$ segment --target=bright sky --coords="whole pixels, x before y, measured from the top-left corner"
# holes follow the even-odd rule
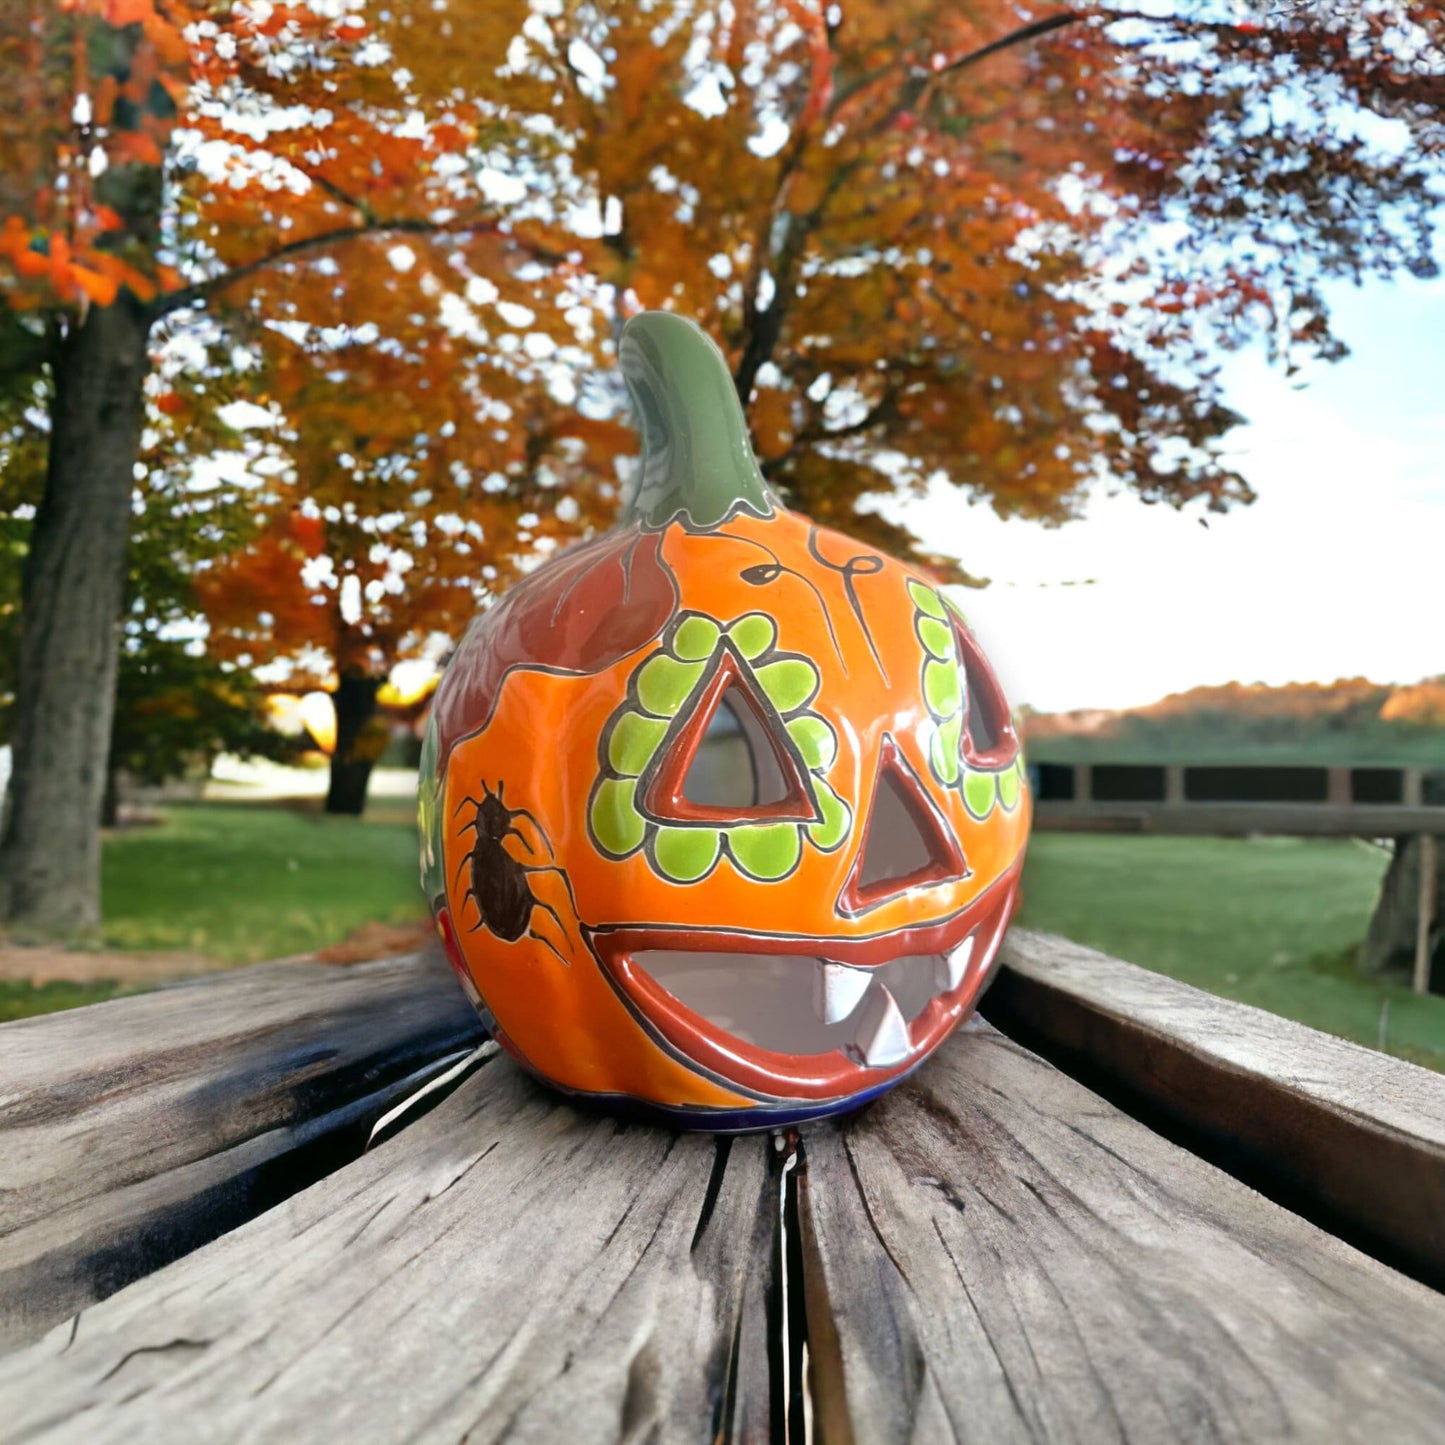
[[[956,553],[970,571],[994,578],[992,587],[958,595],[1014,702],[1048,710],[1139,705],[1196,685],[1229,681],[1278,683],[1362,676],[1405,683],[1445,672],[1445,281],[1396,280],[1327,289],[1336,331],[1353,353],[1335,365],[1315,365],[1292,383],[1254,351],[1225,359],[1226,402],[1250,420],[1231,438],[1236,464],[1259,494],[1256,503],[1199,526],[1199,512],[1144,506],[1129,496],[1093,499],[1084,520],[1054,531],[1028,522],[1005,522],[944,486],[904,514],[935,547]]]

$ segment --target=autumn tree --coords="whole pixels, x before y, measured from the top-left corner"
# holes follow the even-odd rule
[[[204,647],[197,625],[196,569],[217,555],[229,555],[254,534],[256,524],[245,488],[226,475],[197,475],[196,461],[222,451],[241,461],[247,442],[227,424],[211,388],[217,357],[193,335],[185,349],[164,351],[146,384],[142,433],[131,494],[127,569],[118,638],[117,687],[101,812],[102,824],[116,821],[119,773],[155,785],[209,762],[220,751],[277,754],[286,741],[263,726],[264,692],[247,671]],[[21,367],[0,399],[0,536],[7,562],[0,566],[0,744],[8,742],[15,706],[19,640],[19,592],[30,522],[44,494],[50,377]]]
[[[248,499],[262,530],[250,543],[199,571],[198,590],[216,655],[263,670],[268,683],[290,689],[329,688],[337,711],[337,740],[326,807],[332,812],[361,813],[371,768],[388,737],[376,710],[377,692],[397,661],[458,638],[482,600],[513,582],[527,554],[537,556],[609,520],[613,503],[597,479],[612,475],[608,457],[633,449],[632,433],[619,423],[587,419],[573,405],[596,359],[574,344],[558,345],[574,329],[561,312],[571,307],[493,263],[483,275],[441,246],[373,247],[353,262],[346,288],[294,308],[308,319],[267,338],[264,363],[243,380],[245,394],[270,408],[269,445],[287,459]],[[418,288],[454,287],[447,326],[408,324]],[[367,290],[371,320],[361,329],[346,325],[355,287]],[[267,310],[294,309],[274,293]]]
[[[13,300],[41,302],[54,388],[50,482],[31,540],[24,609],[26,639],[79,638],[66,669],[42,667],[43,643],[24,643],[16,793],[0,863],[14,916],[66,923],[93,916],[93,841],[70,823],[106,708],[127,458],[154,330],[206,307],[258,351],[294,476],[266,488],[262,536],[216,574],[215,639],[324,654],[337,678],[374,668],[451,613],[467,587],[440,582],[436,616],[389,600],[373,549],[410,555],[405,592],[422,587],[456,518],[502,581],[539,535],[558,540],[602,512],[619,456],[614,434],[568,437],[564,413],[603,428],[622,414],[606,370],[611,328],[637,306],[674,306],[700,318],[727,347],[768,473],[807,512],[894,549],[933,553],[877,509],[898,490],[950,482],[1006,511],[1061,520],[1094,482],[1130,488],[1146,500],[1220,507],[1249,496],[1219,445],[1237,418],[1219,403],[1209,366],[1214,347],[1264,335],[1280,357],[1337,351],[1319,298],[1322,278],[1428,265],[1432,164],[1440,145],[1440,6],[1380,0],[1237,6],[1228,21],[1187,0],[1171,16],[1096,7],[1025,14],[1002,0],[654,4],[492,3],[193,6],[149,0],[77,0],[64,10],[35,2],[11,25],[10,54],[31,66],[2,125],[28,145],[2,195]],[[270,595],[307,596],[312,632],[261,623],[261,577]],[[562,457],[578,516],[537,510]],[[510,413],[489,444],[474,412],[499,384]],[[416,403],[418,430],[386,429],[386,412]],[[336,441],[306,421],[312,404],[329,407]],[[219,582],[243,595],[255,584],[253,626]],[[81,527],[91,551],[59,546],[64,526]],[[430,545],[399,546],[410,523],[424,523]],[[348,617],[356,588],[376,611]],[[510,369],[503,340],[534,364]],[[447,492],[453,459],[469,481]]]
[[[380,235],[448,234],[457,255],[509,228],[477,184],[476,165],[441,162],[508,139],[510,123],[461,94],[412,95],[409,77],[353,5],[223,6],[142,0],[29,0],[0,14],[0,227],[6,298],[23,316],[27,349],[49,383],[48,458],[44,491],[26,540],[14,727],[14,768],[0,849],[0,916],[24,928],[83,930],[98,920],[98,818],[109,746],[132,490],[153,353],[202,308],[222,316],[260,271]]]

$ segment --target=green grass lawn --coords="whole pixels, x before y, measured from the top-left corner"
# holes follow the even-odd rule
[[[1417,998],[1405,987],[1379,984],[1356,974],[1353,963],[1387,859],[1384,852],[1350,840],[1150,838],[1044,833],[1030,844],[1021,923],[1059,933],[1145,967],[1374,1047],[1379,1043],[1382,1005],[1388,999],[1387,1050],[1445,1072],[1445,998]],[[335,943],[367,922],[404,923],[424,916],[410,803],[386,798],[363,820],[326,817],[315,805],[219,803],[170,805],[161,824],[109,834],[104,843],[104,947],[115,949],[186,951],[232,965],[300,953]],[[101,983],[0,984],[0,1020],[114,997],[124,985]]]
[[[132,991],[119,983],[102,981],[89,983],[52,982],[36,985],[23,981],[0,980],[0,1023],[106,1001]]]
[[[417,844],[413,810],[387,809],[376,819],[339,818],[291,807],[238,804],[197,804],[167,807],[163,824],[126,830],[106,838],[103,857],[103,944],[110,948],[189,951],[237,964],[305,952],[334,943],[369,920],[399,923],[423,917],[426,910],[418,879]]]
[[[1386,852],[1353,840],[1163,838],[1041,833],[1030,844],[1019,923],[1056,933],[1223,996],[1239,1000],[1372,1047],[1379,1045],[1382,1007],[1388,1000],[1385,1033],[1387,1051],[1445,1072],[1445,997],[1418,998],[1406,987],[1378,983],[1355,972],[1353,952],[1365,931],[1388,858]]]

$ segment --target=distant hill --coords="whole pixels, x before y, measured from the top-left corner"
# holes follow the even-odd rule
[[[1195,688],[1141,708],[1118,711],[1088,710],[1053,714],[1024,712],[1022,721],[1030,760],[1046,762],[1245,762],[1370,766],[1416,766],[1445,769],[1445,680],[1444,676],[1408,686],[1383,685],[1356,678],[1325,684],[1292,684],[1280,687],[1237,683]]]

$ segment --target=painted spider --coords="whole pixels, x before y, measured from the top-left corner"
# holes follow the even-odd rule
[[[504,803],[502,782],[495,792],[483,781],[481,801],[469,796],[460,801],[452,817],[457,818],[468,805],[474,808],[474,817],[458,830],[459,835],[472,830],[476,839],[457,872],[456,884],[469,866],[471,884],[462,899],[474,902],[479,916],[470,933],[484,927],[505,942],[515,942],[525,934],[548,947],[565,965],[570,962],[552,941],[532,927],[533,915],[538,909],[550,916],[565,937],[567,929],[556,909],[534,893],[530,881],[531,874],[552,873],[561,878],[576,916],[576,903],[566,871],[555,864],[553,851],[538,821],[525,809],[511,809]],[[526,863],[510,854],[503,845],[506,838],[515,837],[531,856],[540,856],[537,849],[515,824],[521,818],[534,827],[549,860],[545,863]]]

